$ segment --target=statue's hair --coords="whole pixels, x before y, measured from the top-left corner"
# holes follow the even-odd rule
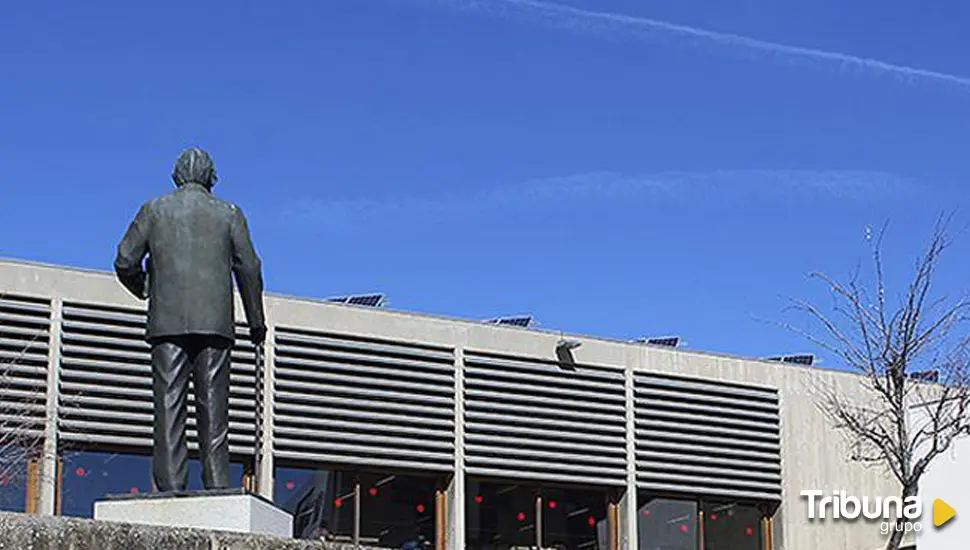
[[[177,161],[171,177],[178,188],[187,183],[197,183],[211,189],[217,180],[216,171],[211,156],[205,151],[197,147],[193,147],[182,152]]]

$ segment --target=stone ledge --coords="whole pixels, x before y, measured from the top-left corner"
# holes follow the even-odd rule
[[[0,550],[333,550],[333,546],[319,541],[309,541],[196,529],[139,525],[74,518],[39,516],[9,513],[0,513]]]

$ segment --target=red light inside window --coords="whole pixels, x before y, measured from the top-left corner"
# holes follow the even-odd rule
[[[596,521],[595,517],[591,516],[588,519],[588,523],[590,527],[595,527],[597,522]]]
[[[718,515],[716,513],[712,513],[714,514],[711,514],[710,518],[712,521],[716,521],[718,519]]]
[[[683,533],[687,533],[688,531],[688,527],[687,525],[683,525],[681,526],[681,530]]]
[[[379,491],[378,490],[376,487],[373,487],[369,489],[369,492],[370,496],[374,497],[377,496]]]
[[[523,512],[519,512],[517,515],[517,519],[520,521],[524,521],[526,517],[526,514]]]
[[[135,495],[139,494],[139,490],[137,487],[133,487],[130,489],[130,493]]]
[[[549,508],[551,509],[555,509],[558,507],[558,503],[556,501],[550,500],[548,503]]]
[[[424,513],[426,508],[425,507],[423,504],[418,504],[416,507],[416,511],[419,513]]]
[[[80,477],[84,477],[86,475],[86,471],[84,468],[80,467],[75,470],[75,474]]]
[[[479,504],[480,504],[483,502],[483,498],[481,495],[477,495],[474,497],[474,501]]]
[[[747,535],[749,536],[753,536],[754,532],[754,529],[751,527],[747,527],[746,532]]]
[[[642,513],[646,516],[650,516],[652,515],[652,511],[650,510],[646,510]]]
[[[285,485],[286,489],[291,490],[295,488],[295,482],[293,481],[287,481]]]
[[[338,498],[334,500],[335,507],[340,508],[342,505],[343,504],[342,499]]]

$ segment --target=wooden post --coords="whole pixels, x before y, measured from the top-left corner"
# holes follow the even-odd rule
[[[63,471],[64,469],[63,458],[58,456],[57,471],[57,478],[55,499],[55,513],[58,517],[62,515],[63,489],[64,474]]]
[[[247,465],[243,473],[242,480],[242,485],[245,490],[249,492],[253,493],[257,492],[256,483],[256,477],[251,466]]]
[[[615,498],[611,498],[608,504],[607,513],[608,533],[609,537],[608,542],[608,546],[609,550],[619,550],[620,546],[620,540],[619,509]]]
[[[28,460],[27,467],[26,492],[25,512],[28,514],[38,514],[39,504],[40,475],[41,473],[39,459],[33,458]]]
[[[764,550],[774,550],[773,533],[773,518],[766,516],[763,519],[763,528]]]
[[[703,511],[704,510],[700,510],[698,516],[699,525],[698,532],[698,546],[697,546],[699,550],[705,550],[705,515]]]
[[[434,544],[435,550],[445,550],[447,541],[447,527],[446,522],[447,514],[446,510],[447,502],[445,491],[439,486],[435,492],[435,539]]]

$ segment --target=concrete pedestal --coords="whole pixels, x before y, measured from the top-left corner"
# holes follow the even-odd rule
[[[96,502],[94,508],[94,519],[106,521],[235,532],[288,538],[292,536],[292,516],[261,497],[241,489],[214,491],[183,492],[109,496],[104,500]]]

